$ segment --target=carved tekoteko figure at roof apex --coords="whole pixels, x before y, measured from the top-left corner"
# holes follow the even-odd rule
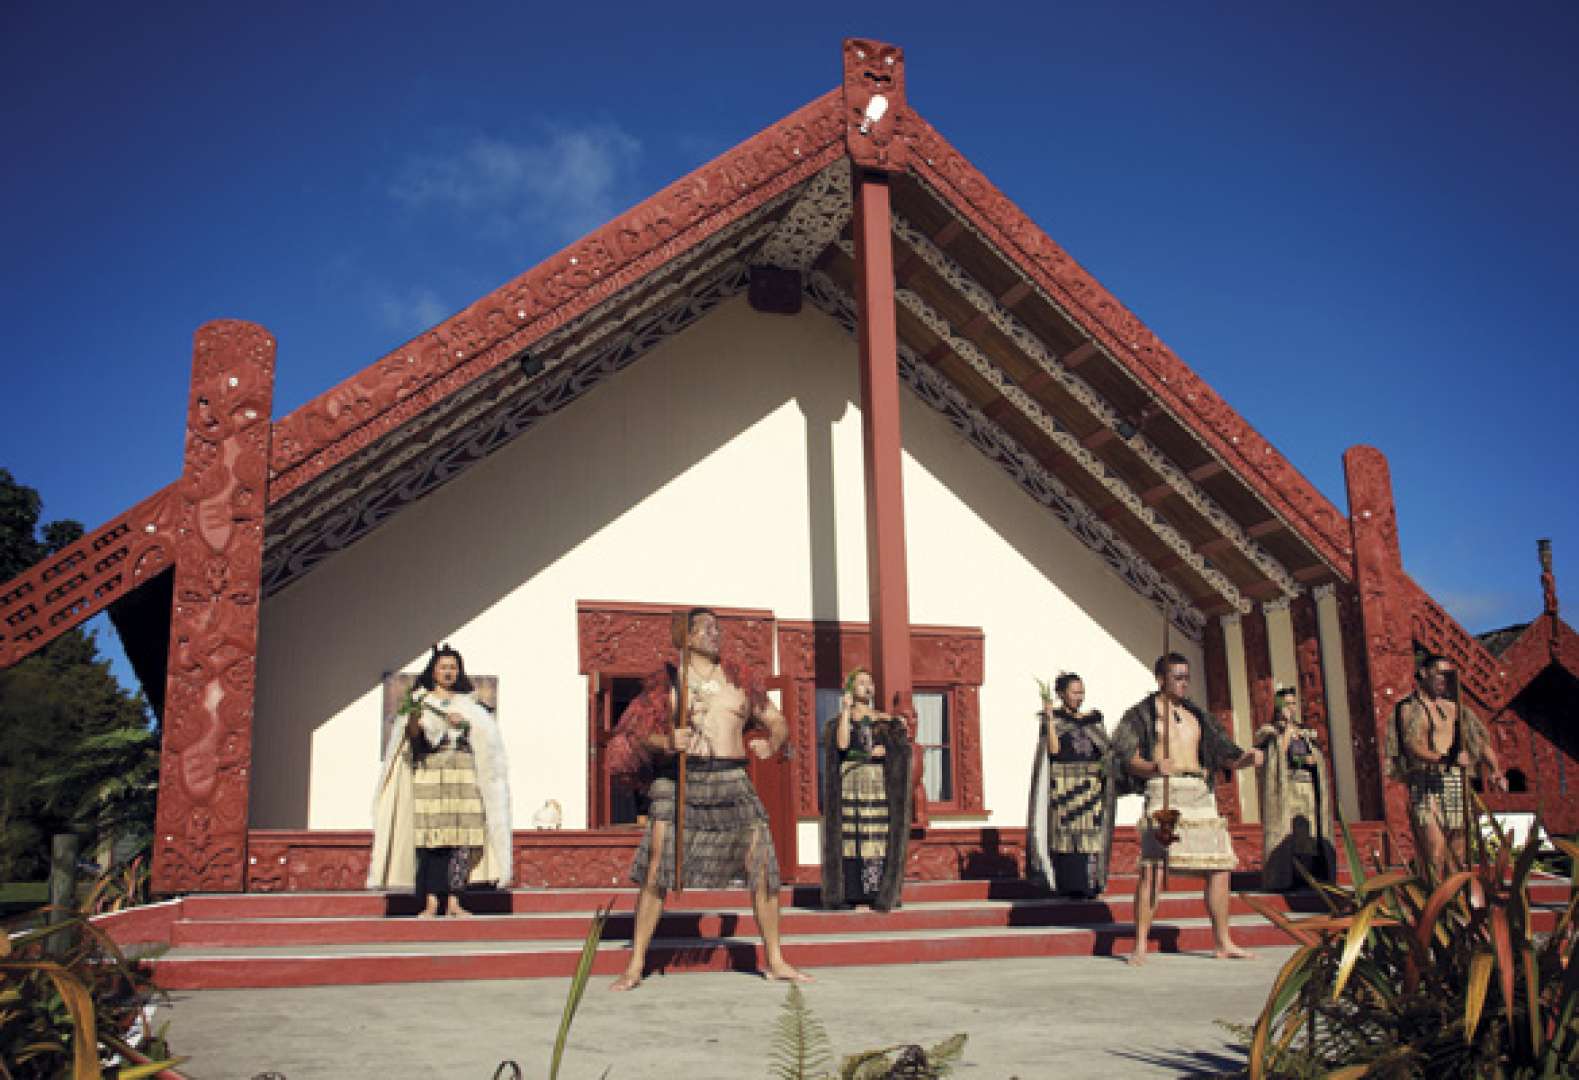
[[[898,172],[906,168],[907,146],[899,137],[899,118],[906,108],[903,50],[897,46],[860,39],[847,39],[844,43],[844,100],[849,152],[856,164],[864,168]]]

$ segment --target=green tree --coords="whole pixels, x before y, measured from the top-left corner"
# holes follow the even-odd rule
[[[35,880],[47,872],[50,836],[69,829],[86,831],[90,844],[122,834],[144,843],[151,836],[159,738],[142,695],[121,688],[98,649],[93,635],[76,628],[0,674],[0,880]],[[0,582],[9,580],[83,535],[81,525],[67,520],[39,526],[43,502],[38,494],[0,467]]]

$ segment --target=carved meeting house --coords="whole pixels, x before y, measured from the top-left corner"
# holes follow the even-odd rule
[[[1555,828],[1575,831],[1576,735],[1558,719],[1579,688],[1579,641],[1549,602],[1531,625],[1483,641],[1465,630],[1403,568],[1386,459],[1364,445],[1344,453],[1348,506],[1339,508],[911,107],[901,49],[873,41],[844,42],[843,83],[283,417],[272,414],[276,343],[259,325],[219,320],[196,331],[182,475],[0,589],[0,666],[20,663],[71,627],[107,610],[164,725],[153,884],[158,892],[360,889],[365,876],[389,676],[418,669],[434,641],[455,644],[472,672],[492,676],[511,769],[517,882],[599,886],[622,880],[638,836],[635,805],[602,769],[602,746],[643,677],[667,659],[670,610],[708,604],[721,612],[726,652],[766,674],[792,728],[784,754],[754,765],[787,879],[817,879],[817,738],[851,666],[871,666],[883,701],[912,711],[924,767],[909,872],[918,879],[1021,874],[1037,680],[1075,669],[1110,720],[1154,687],[1149,666],[1165,647],[1191,659],[1196,697],[1242,742],[1271,715],[1274,686],[1293,685],[1331,758],[1339,812],[1365,836],[1406,829],[1402,791],[1381,778],[1382,730],[1396,699],[1410,691],[1416,650],[1443,653],[1459,667],[1467,700],[1489,723],[1514,789],[1486,796],[1496,810],[1547,813]],[[1219,794],[1247,869],[1260,860],[1255,774],[1220,778]],[[562,808],[562,829],[527,828],[550,799]],[[1115,869],[1134,863],[1127,830],[1120,829]]]

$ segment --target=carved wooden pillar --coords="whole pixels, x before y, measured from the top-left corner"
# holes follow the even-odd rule
[[[219,321],[204,325],[196,334],[183,474],[176,487],[174,526],[176,556],[153,876],[155,892],[242,890],[244,881],[264,518],[267,500],[275,342],[264,328],[241,321]]]
[[[889,174],[903,171],[905,145],[897,136],[899,118],[904,106],[903,53],[897,47],[853,39],[844,42],[844,98],[848,148],[853,162],[853,231],[856,249],[858,330],[865,475],[869,594],[874,679],[884,708],[911,712],[912,679],[902,480],[902,451],[897,364],[897,331]],[[916,799],[918,822],[926,824],[925,799]],[[921,768],[918,748],[916,776],[919,791]]]
[[[1382,810],[1387,823],[1397,837],[1406,841],[1410,834],[1406,793],[1402,785],[1387,782],[1386,733],[1398,701],[1409,693],[1413,682],[1413,634],[1402,565],[1389,469],[1384,455],[1373,447],[1355,446],[1345,452],[1344,461],[1354,553],[1354,579],[1362,628],[1375,752],[1382,785]]]
[[[1249,750],[1255,730],[1270,720],[1273,713],[1275,684],[1267,618],[1262,605],[1256,605],[1241,617],[1241,626],[1249,700],[1248,737],[1240,744]],[[1247,788],[1255,802],[1255,821],[1261,821],[1260,778],[1254,770],[1247,770],[1238,774],[1242,799]]]
[[[1330,748],[1332,739],[1326,702],[1320,638],[1314,598],[1308,593],[1302,593],[1291,602],[1291,616],[1294,634],[1299,696],[1303,721],[1318,730],[1323,742]]]
[[[1231,737],[1235,729],[1228,657],[1223,626],[1220,619],[1214,618],[1207,621],[1203,644],[1208,707],[1213,717]],[[1236,778],[1232,777],[1226,780],[1218,776],[1215,783],[1219,812],[1231,822],[1240,823],[1243,819]]]
[[[1339,588],[1336,595],[1343,648],[1357,794],[1363,821],[1385,820],[1383,793],[1386,785],[1383,746],[1377,742],[1377,731],[1367,669],[1366,643],[1358,591],[1351,584]]]
[[[1248,687],[1250,694],[1250,732],[1270,721],[1273,711],[1274,680],[1266,616],[1258,604],[1241,617]]]

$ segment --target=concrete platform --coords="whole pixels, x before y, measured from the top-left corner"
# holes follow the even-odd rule
[[[1219,961],[1193,954],[1155,956],[1140,970],[1113,958],[1071,957],[820,969],[805,995],[839,1055],[900,1043],[932,1044],[959,1030],[969,1034],[961,1080],[1065,1080],[1215,1075],[1242,1065],[1243,1051],[1217,1020],[1251,1023],[1289,950],[1275,947],[1251,961]],[[182,1072],[196,1080],[247,1080],[269,1069],[294,1080],[403,1076],[488,1080],[502,1060],[515,1059],[527,1077],[544,1076],[568,979],[296,989],[177,991],[157,1020],[172,1019],[170,1039],[190,1060]],[[566,1080],[695,1080],[738,1080],[766,1075],[769,1042],[787,990],[749,974],[701,972],[654,977],[630,995],[608,993],[606,976],[590,986],[574,1025],[562,1077]]]

